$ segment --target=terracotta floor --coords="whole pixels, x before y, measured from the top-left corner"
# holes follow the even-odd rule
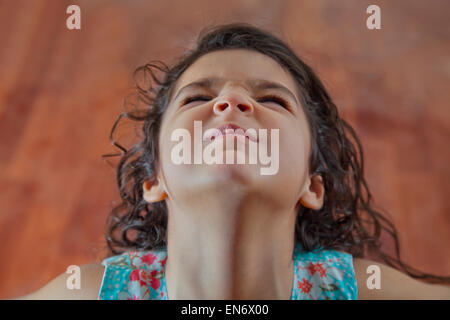
[[[157,58],[169,63],[192,44],[201,29],[209,24],[243,21],[271,30],[290,44],[324,81],[342,116],[354,126],[364,146],[366,177],[377,205],[388,211],[399,231],[404,261],[424,271],[441,274],[450,274],[450,205],[448,200],[450,188],[450,111],[450,31],[448,21],[449,1],[339,1],[257,1],[228,0],[225,7],[223,2],[201,1],[157,1],[135,1],[132,6],[126,1],[76,1],[81,8],[82,30],[67,30],[66,25],[66,8],[74,1],[10,0],[0,2],[0,298],[17,297],[36,290],[61,273],[71,264],[81,265],[99,260],[103,254],[105,221],[113,202],[119,199],[114,172],[101,158],[102,154],[118,151],[109,144],[109,133],[116,117],[123,109],[123,100],[132,85],[132,72],[137,67]],[[368,30],[365,25],[367,6],[376,3],[382,8],[382,30]],[[129,140],[133,130],[124,125],[119,141]]]

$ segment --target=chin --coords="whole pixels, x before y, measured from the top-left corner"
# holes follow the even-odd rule
[[[219,183],[230,183],[251,184],[258,179],[259,169],[257,165],[239,164],[216,164],[204,166],[198,174],[208,176],[211,182],[217,181]]]
[[[259,169],[259,165],[237,164],[217,164],[207,165],[203,164],[201,165],[195,165],[192,167],[185,167],[189,171],[185,172],[186,181],[188,181],[187,186],[201,192],[208,192],[213,191],[223,193],[227,191],[223,188],[236,188],[243,191],[246,189],[251,189],[258,185],[258,180],[260,180]]]

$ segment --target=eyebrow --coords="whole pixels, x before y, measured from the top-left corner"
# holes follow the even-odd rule
[[[261,90],[268,89],[274,89],[279,90],[289,96],[292,100],[296,102],[300,105],[299,101],[295,95],[288,89],[284,86],[278,83],[262,79],[249,79],[243,82],[249,86],[253,89],[257,89]],[[195,87],[200,88],[210,88],[218,85],[224,82],[226,79],[215,77],[209,77],[207,78],[202,78],[185,86],[178,90],[178,91],[174,99],[175,101],[178,97],[184,90]]]

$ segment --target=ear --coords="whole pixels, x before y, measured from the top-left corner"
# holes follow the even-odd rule
[[[153,184],[148,180],[143,183],[143,197],[146,201],[150,203],[157,202],[164,200],[167,196],[167,194],[164,189],[164,186],[161,184],[159,179],[157,179],[157,183]]]
[[[305,190],[300,198],[299,203],[305,207],[310,208],[314,210],[319,210],[323,205],[324,191],[325,191],[321,175],[317,174],[308,180]]]

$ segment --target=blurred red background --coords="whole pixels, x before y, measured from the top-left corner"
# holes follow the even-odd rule
[[[11,298],[35,291],[74,264],[79,265],[100,261],[105,252],[103,235],[106,218],[114,201],[119,200],[114,171],[100,158],[103,153],[119,152],[109,144],[110,130],[118,114],[124,110],[123,101],[132,86],[132,71],[151,60],[159,59],[169,64],[195,41],[199,31],[209,25],[233,22],[247,22],[270,31],[284,40],[314,69],[325,84],[341,114],[357,131],[365,151],[365,174],[376,205],[388,211],[399,232],[403,260],[425,272],[449,275],[450,266],[450,205],[448,199],[450,187],[450,149],[447,144],[450,137],[450,26],[448,22],[449,1],[305,1],[289,0],[285,1],[229,0],[225,2],[199,1],[0,1],[0,298]],[[81,7],[81,30],[67,30],[66,25],[66,9],[72,3]],[[368,30],[366,7],[375,3],[381,7],[381,30]],[[118,141],[131,141],[135,132],[124,125]]]

